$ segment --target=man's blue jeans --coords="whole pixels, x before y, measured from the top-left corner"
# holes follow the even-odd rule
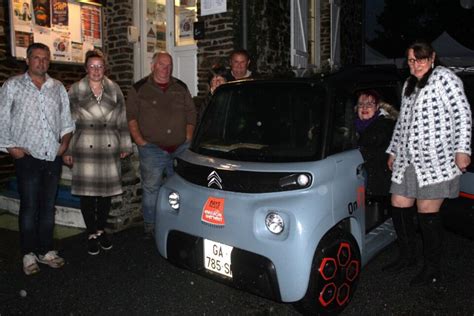
[[[142,188],[142,206],[144,222],[148,224],[152,224],[155,223],[155,217],[156,207],[159,190],[163,182],[164,176],[169,177],[173,174],[173,159],[186,150],[190,146],[189,141],[179,146],[173,153],[169,153],[154,144],[148,143],[143,146],[138,146]]]
[[[62,162],[61,157],[56,157],[55,161],[47,161],[37,159],[29,155],[26,155],[22,158],[14,160],[16,174],[20,199],[19,221],[20,237],[20,242],[22,254],[27,254],[31,252],[39,254],[43,254],[53,249],[53,236],[56,195],[61,172]]]

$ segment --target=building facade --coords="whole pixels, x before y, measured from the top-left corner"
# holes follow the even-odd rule
[[[309,76],[313,73],[343,64],[352,64],[360,61],[359,49],[362,30],[360,1],[306,0],[227,0],[224,10],[218,13],[202,14],[202,0],[138,0],[102,0],[102,48],[107,56],[107,75],[119,84],[125,95],[135,81],[149,74],[151,57],[155,51],[168,50],[174,58],[174,70],[173,75],[186,82],[198,106],[207,94],[209,69],[216,63],[227,66],[229,53],[235,49],[246,48],[251,56],[250,69],[265,77]],[[125,194],[113,200],[110,223],[113,230],[119,230],[140,221],[140,187],[136,169],[137,162],[132,160],[124,164],[124,178]],[[25,61],[12,56],[10,32],[12,25],[9,12],[11,0],[0,1],[0,84],[13,75],[23,73],[26,69]],[[66,87],[79,80],[85,75],[84,65],[52,62],[49,71],[51,76],[63,82]],[[60,223],[75,226],[83,225],[80,213],[68,208],[62,208],[57,213],[62,219]],[[200,39],[195,39],[191,26],[200,26]],[[17,208],[16,202],[10,199],[7,204],[13,209]],[[63,169],[66,180],[68,172]]]
[[[179,1],[187,5],[192,4],[194,12],[193,21],[202,22],[204,34],[203,39],[189,41],[186,54],[191,55],[188,59],[182,57],[184,49],[175,38],[180,28],[178,21],[184,15],[174,0],[137,1],[127,0],[103,0],[103,49],[108,57],[108,75],[121,86],[125,94],[133,83],[149,73],[149,61],[153,51],[164,49],[171,52],[175,60],[175,68],[174,75],[187,82],[193,95],[197,97],[205,95],[207,88],[207,74],[210,67],[216,63],[227,65],[229,52],[237,48],[246,48],[252,56],[251,69],[263,75],[274,76],[302,75],[301,69],[313,69],[317,71],[330,66],[360,62],[359,50],[353,47],[361,46],[357,39],[362,39],[362,6],[361,1],[309,0],[262,0],[258,1],[234,0],[227,0],[225,13],[201,15],[201,0]],[[10,33],[9,0],[5,0],[0,3],[0,84],[9,77],[25,70],[25,62],[11,56]],[[49,74],[61,81],[67,86],[80,79],[85,73],[82,65],[61,64],[52,62]],[[161,43],[154,47],[147,46],[147,26],[159,24],[160,17],[166,25]],[[163,14],[155,14],[152,22],[149,14],[151,3],[165,10]],[[139,37],[135,39],[129,35],[130,27],[135,28]],[[184,58],[183,64],[177,65]],[[184,70],[176,70],[177,66]]]

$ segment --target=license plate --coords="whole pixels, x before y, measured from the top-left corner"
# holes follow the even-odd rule
[[[208,270],[218,273],[227,277],[232,278],[231,263],[231,255],[233,247],[210,240],[204,239],[204,267]]]

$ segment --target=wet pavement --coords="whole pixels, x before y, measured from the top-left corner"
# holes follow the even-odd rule
[[[141,228],[136,227],[113,235],[114,249],[95,256],[87,255],[84,233],[56,241],[60,254],[68,261],[64,267],[57,270],[41,265],[41,271],[35,276],[25,276],[22,271],[21,258],[18,246],[18,232],[0,228],[0,315],[153,315],[299,315],[292,305],[273,302],[223,285],[173,266],[160,256],[153,241],[143,241]],[[416,271],[412,270],[395,276],[388,276],[382,273],[380,268],[396,254],[395,245],[390,246],[364,268],[358,288],[352,302],[341,315],[474,315],[474,241],[449,232],[446,235],[447,246],[444,260],[447,268],[446,281],[438,288],[425,287],[411,288],[407,284]]]

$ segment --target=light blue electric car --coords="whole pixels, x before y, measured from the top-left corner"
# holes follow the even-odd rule
[[[375,203],[370,207],[366,203],[363,159],[357,147],[354,127],[356,92],[363,89],[376,89],[388,104],[399,105],[401,81],[395,67],[356,67],[323,77],[308,79],[239,81],[223,85],[217,90],[203,116],[190,149],[175,161],[175,174],[167,180],[160,191],[157,210],[156,241],[160,254],[176,265],[235,287],[278,301],[294,303],[302,311],[315,314],[341,311],[350,301],[355,291],[362,267],[375,255],[396,238],[386,210]]]
[[[474,159],[471,154],[471,159],[473,160],[465,173],[461,176],[460,193],[459,198],[445,201],[443,209],[441,211],[445,227],[455,232],[463,235],[471,239],[474,239]],[[459,77],[463,80],[464,88],[466,95],[471,107],[471,112],[474,113],[474,67],[468,68],[460,68],[454,69]],[[474,153],[474,133],[471,139],[471,152]]]

